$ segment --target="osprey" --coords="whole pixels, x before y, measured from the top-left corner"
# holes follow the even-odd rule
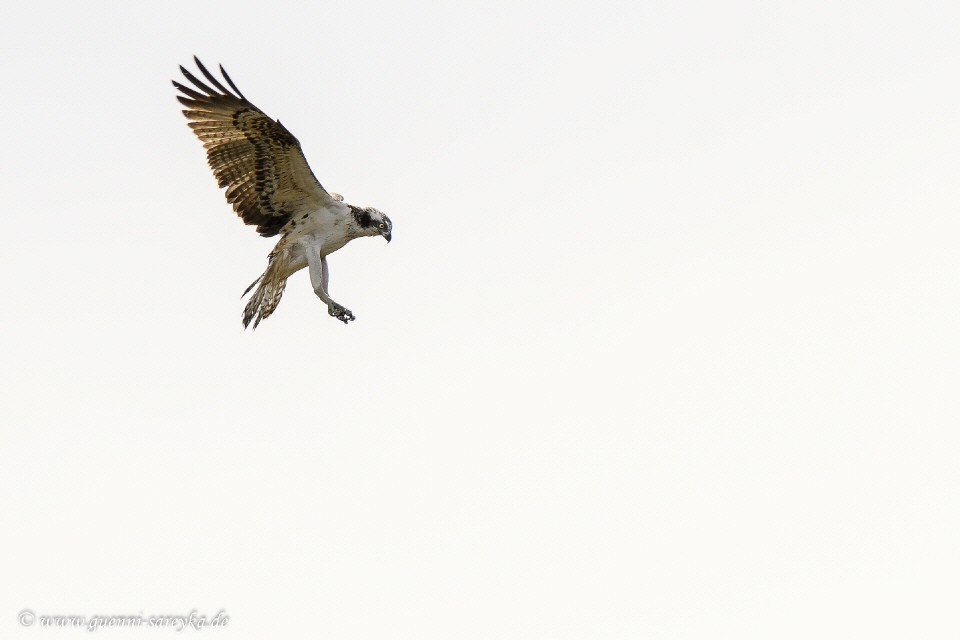
[[[173,81],[180,93],[176,98],[188,108],[182,111],[207,152],[208,162],[221,188],[226,187],[225,197],[245,224],[253,225],[263,237],[282,236],[269,256],[266,271],[246,289],[244,296],[256,287],[242,315],[245,329],[252,320],[254,329],[276,309],[285,288],[287,277],[307,266],[314,292],[327,305],[329,315],[346,323],[355,319],[353,313],[330,298],[327,256],[355,238],[366,236],[380,236],[391,242],[392,223],[386,215],[373,207],[361,208],[345,203],[340,195],[327,192],[314,175],[303,154],[298,140],[277,120],[273,120],[245,98],[221,65],[220,71],[232,93],[194,57],[197,67],[214,89],[198,79],[181,65],[180,70],[195,89]]]

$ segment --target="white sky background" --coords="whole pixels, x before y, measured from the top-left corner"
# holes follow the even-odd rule
[[[0,10],[3,313],[0,637],[76,636],[18,626],[20,610],[46,615],[230,615],[228,628],[202,631],[210,638],[586,638],[957,637],[960,561],[960,437],[958,430],[960,11],[954,3],[905,2],[436,4],[352,3],[9,3]],[[212,68],[221,61],[247,97],[297,135],[320,182],[352,203],[379,207],[395,221],[394,241],[359,239],[330,257],[332,295],[359,318],[348,327],[330,319],[302,272],[292,278],[277,312],[255,332],[242,331],[240,293],[263,269],[272,244],[241,224],[223,199],[169,85],[195,52]],[[170,630],[98,631],[111,638],[168,637]]]

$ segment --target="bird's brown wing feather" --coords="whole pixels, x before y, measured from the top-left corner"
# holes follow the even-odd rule
[[[264,236],[274,236],[293,216],[335,202],[313,174],[303,155],[299,142],[279,121],[274,121],[246,99],[239,91],[221,66],[220,71],[233,91],[228,90],[195,58],[198,68],[213,87],[207,85],[181,66],[181,71],[194,88],[175,82],[174,86],[182,93],[176,97],[187,108],[183,112],[193,130],[207,151],[208,162],[221,188],[226,187],[226,198],[246,224],[257,226],[257,231]]]

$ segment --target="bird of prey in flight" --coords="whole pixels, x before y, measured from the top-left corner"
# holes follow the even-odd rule
[[[314,175],[303,154],[298,140],[277,120],[273,120],[245,98],[221,65],[220,71],[231,92],[194,57],[198,69],[212,87],[197,78],[181,65],[180,70],[193,87],[173,81],[173,85],[182,93],[176,97],[186,108],[183,112],[207,152],[208,162],[221,188],[226,188],[225,197],[245,224],[253,225],[263,237],[282,236],[269,256],[266,271],[246,289],[243,296],[255,288],[243,312],[244,328],[252,322],[254,328],[274,312],[285,288],[287,277],[307,266],[315,294],[327,305],[329,315],[346,323],[355,319],[352,312],[329,297],[329,274],[327,256],[355,238],[366,236],[380,236],[390,242],[393,224],[386,215],[373,207],[361,208],[343,202],[342,196],[326,191]]]

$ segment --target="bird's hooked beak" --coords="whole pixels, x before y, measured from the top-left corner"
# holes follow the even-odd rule
[[[391,231],[386,229],[380,234],[386,239],[388,243],[391,241],[392,235]]]

